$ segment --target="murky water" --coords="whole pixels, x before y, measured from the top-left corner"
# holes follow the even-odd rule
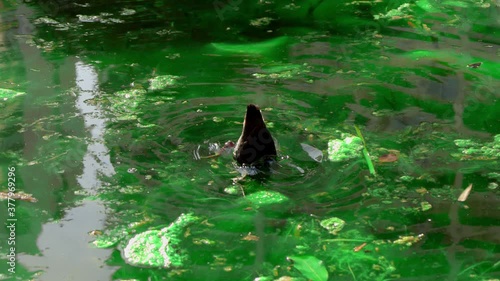
[[[7,182],[8,167],[16,167],[17,190],[31,194],[38,202],[16,201],[16,273],[12,275],[6,262],[2,262],[2,278],[20,280],[252,280],[262,276],[272,280],[288,276],[315,279],[286,260],[290,256],[312,256],[322,261],[330,280],[495,280],[500,277],[498,261],[499,152],[500,4],[496,1],[462,1],[377,4],[320,2],[247,4],[236,2],[230,5],[121,2],[111,4],[46,2],[26,4],[2,1],[0,5],[0,61],[1,117],[1,182]],[[231,157],[210,158],[210,146],[239,138],[246,104],[258,104],[279,147],[278,163],[271,173],[254,178],[241,178]],[[191,213],[203,219],[183,232],[180,252],[185,251],[190,260],[177,268],[141,267],[123,258],[127,242],[137,234],[164,228],[184,213]],[[329,141],[357,135],[355,124],[360,128],[377,175],[371,174],[364,155],[340,162],[329,161]],[[288,202],[259,208],[242,200],[265,189],[286,196]],[[320,221],[333,217],[340,218],[347,223],[333,234],[320,227]],[[323,162],[312,160],[302,143],[323,151]],[[1,232],[2,261],[7,259],[7,233]],[[471,183],[474,188],[464,203],[456,201],[460,194]],[[396,155],[397,162],[384,161],[386,154]],[[7,222],[7,211],[2,211],[0,218]]]

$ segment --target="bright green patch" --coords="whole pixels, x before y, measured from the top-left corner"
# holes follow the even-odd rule
[[[279,192],[273,191],[267,190],[269,191],[261,191],[250,194],[243,198],[242,199],[251,203],[254,207],[258,208],[262,208],[271,206],[279,204],[285,204],[290,202],[289,198]]]
[[[338,232],[342,230],[346,224],[345,221],[339,218],[335,217],[332,218],[326,219],[325,219],[320,222],[320,224],[323,228],[327,229],[329,233],[336,235],[338,234]]]
[[[432,206],[429,202],[425,201],[421,202],[421,205],[422,211],[427,211],[431,209],[432,207]]]
[[[109,97],[110,107],[117,119],[118,120],[133,120],[137,119],[136,112],[137,114],[137,109],[144,97],[147,92],[145,89],[130,89],[116,92],[114,95]]]
[[[395,20],[403,18],[410,17],[410,9],[411,5],[407,3],[405,3],[398,7],[398,8],[390,10],[385,14],[374,15],[374,19],[378,20],[380,19]]]
[[[417,6],[421,8],[427,12],[432,13],[440,12],[441,10],[436,7],[435,8],[436,4],[433,3],[429,0],[418,0],[416,3]]]
[[[441,5],[448,6],[452,6],[462,8],[468,8],[470,5],[470,3],[466,3],[465,1],[445,1],[441,3],[443,4]]]
[[[189,225],[199,221],[199,218],[191,214],[182,214],[178,219],[167,227],[160,230],[150,230],[139,234],[130,239],[127,245],[123,251],[123,256],[126,262],[132,265],[138,266],[155,267],[176,267],[184,265],[189,258],[185,251],[180,247],[185,229]]]
[[[313,256],[291,256],[289,257],[293,262],[293,266],[299,271],[307,278],[313,281],[324,281],[328,280],[328,272],[325,266],[322,261],[317,258]]]
[[[460,154],[453,154],[454,156],[463,160],[491,160],[500,159],[500,133],[499,135],[495,135],[493,141],[485,143],[480,143],[476,141],[469,139],[457,139],[454,141],[456,146],[460,148]]]
[[[19,92],[12,90],[8,89],[4,89],[0,88],[0,102],[6,101],[9,99],[24,95],[26,93],[20,92]]]
[[[288,41],[288,36],[279,37],[265,41],[256,43],[237,44],[225,43],[212,43],[211,45],[216,50],[222,53],[233,53],[255,55],[260,55],[276,51],[278,47],[279,48],[283,47]]]
[[[149,80],[150,84],[150,85],[148,89],[153,91],[156,90],[162,90],[168,87],[172,86],[176,84],[179,78],[178,76],[170,75],[163,75],[161,76],[157,76]]]
[[[328,141],[328,158],[330,161],[337,162],[350,160],[355,159],[360,157],[360,153],[364,147],[362,139],[358,137],[344,134],[342,139],[336,139]]]
[[[125,239],[130,236],[133,231],[137,231],[137,229],[128,225],[124,225],[108,230],[99,236],[91,243],[98,248],[109,248],[114,247]]]

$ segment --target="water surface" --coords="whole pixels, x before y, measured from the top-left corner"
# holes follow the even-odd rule
[[[499,7],[497,2],[452,1],[442,5],[429,1],[358,6],[354,3],[304,2],[300,9],[279,2],[253,6],[244,2],[221,12],[211,4],[120,2],[108,6],[95,3],[51,6],[44,2],[25,4],[3,1],[1,19],[0,88],[26,93],[2,102],[1,145],[2,181],[9,166],[17,167],[18,189],[33,195],[39,202],[18,202],[17,254],[18,262],[15,276],[1,275],[18,280],[251,280],[258,278],[302,277],[286,257],[303,254],[321,259],[331,280],[494,280],[500,276],[498,265],[498,211],[499,151],[494,136],[499,134]],[[230,157],[194,159],[193,151],[209,157],[211,145],[239,138],[246,104],[258,104],[279,147],[278,168],[268,176],[235,180],[239,175]],[[204,219],[186,231],[184,245],[191,262],[175,269],[143,268],[127,264],[122,255],[124,245],[134,234],[166,226],[188,211]],[[378,175],[371,175],[363,157],[341,162],[327,161],[328,141],[340,138],[342,133],[356,135],[354,124],[361,129]],[[263,190],[277,191],[290,199],[291,204],[263,211],[240,207],[241,198]],[[342,218],[347,225],[335,235],[320,227],[319,221],[332,217]],[[313,161],[302,147],[303,142],[324,152],[323,162]],[[98,249],[91,243],[102,235],[117,240],[107,249]],[[457,139],[473,140],[481,152],[459,147]],[[464,203],[456,202],[462,190],[472,183],[473,191]],[[397,152],[399,161],[381,164],[378,157]],[[407,244],[395,244],[402,235],[414,238]],[[364,242],[368,243],[361,251],[352,250]]]

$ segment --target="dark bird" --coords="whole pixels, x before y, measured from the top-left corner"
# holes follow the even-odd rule
[[[268,160],[274,159],[277,155],[275,144],[270,132],[266,127],[263,117],[259,108],[252,104],[248,104],[244,121],[242,133],[235,147],[233,155],[234,159],[241,165],[256,165],[265,163]]]

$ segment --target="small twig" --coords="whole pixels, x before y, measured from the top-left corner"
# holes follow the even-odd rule
[[[349,264],[348,265],[349,271],[350,271],[353,277],[353,280],[357,281],[355,280],[357,280],[354,273],[351,268]]]

